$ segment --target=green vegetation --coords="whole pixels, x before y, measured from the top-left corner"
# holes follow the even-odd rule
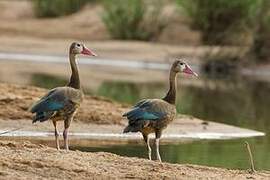
[[[234,45],[238,46],[251,47],[249,52],[246,57],[252,57],[253,61],[262,62],[270,61],[270,55],[269,51],[270,45],[270,0],[175,0],[179,8],[179,12],[184,12],[190,19],[191,28],[201,31],[203,44],[210,45]],[[165,0],[104,0],[99,2],[95,0],[32,0],[35,13],[37,17],[56,17],[70,14],[79,11],[87,2],[96,2],[102,4],[104,8],[101,18],[112,38],[126,40],[137,40],[152,41],[157,39],[163,31],[168,22],[161,13],[165,4],[170,4],[170,2]]]
[[[268,0],[263,0],[261,8],[257,18],[257,26],[256,30],[254,34],[254,42],[253,46],[251,50],[251,53],[255,55],[254,59],[257,61],[262,62],[270,61],[270,50],[269,52],[270,46],[270,1]]]
[[[32,85],[44,88],[50,89],[61,86],[65,86],[68,82],[66,79],[59,77],[58,77],[52,75],[39,73],[37,73],[32,76],[31,83]]]
[[[102,19],[112,37],[116,39],[124,39],[147,40],[154,40],[162,31],[166,25],[165,21],[161,17],[161,9],[162,5],[161,1],[147,1],[148,5],[144,0],[112,0],[108,1],[104,1],[104,12],[102,15]]]
[[[117,101],[122,102],[132,103],[139,99],[139,90],[136,86],[135,84],[123,82],[104,82],[99,88],[96,95],[108,97],[112,99]]]
[[[71,14],[78,11],[79,10],[88,2],[92,1],[94,0],[32,0],[35,13],[37,17],[56,17]]]
[[[159,88],[164,85],[163,84],[157,83],[146,83],[148,84],[141,83],[137,84],[129,82],[115,81],[105,81],[105,82],[101,84],[101,85],[97,91],[97,95],[102,96],[104,96],[119,102],[123,102],[131,104],[133,104],[146,97],[150,98],[154,98],[159,97],[164,95],[166,91],[164,91],[165,87],[163,88]]]
[[[261,6],[262,0],[222,0],[177,0],[178,4],[191,19],[193,28],[202,31],[202,39],[205,44],[216,45],[243,45],[243,39],[246,40],[247,38],[246,36],[253,32],[256,22],[257,16]]]
[[[31,80],[31,85],[32,85],[43,88],[50,89],[57,87],[59,87],[64,86],[68,84],[68,79],[61,77],[48,74],[38,73],[36,73],[32,75]],[[83,89],[84,93],[88,95],[92,95],[93,93],[90,89],[84,88]]]

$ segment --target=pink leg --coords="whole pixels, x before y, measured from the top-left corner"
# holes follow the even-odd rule
[[[148,149],[148,156],[149,160],[153,159],[151,157],[151,150],[152,152],[150,144],[150,137],[149,139],[148,135],[143,135],[143,137]]]
[[[159,151],[159,141],[161,137],[162,132],[160,131],[156,131],[155,133],[156,137],[155,140],[156,148],[156,152],[157,160],[160,162],[162,162],[161,157]]]
[[[53,121],[53,123],[55,130],[55,141],[57,150],[60,150],[59,141],[59,133],[58,133],[56,121]]]
[[[63,134],[64,142],[64,146],[66,150],[69,150],[68,139],[68,128],[65,128]]]
[[[65,127],[63,134],[64,142],[64,146],[66,150],[69,150],[68,139],[68,132],[71,120],[72,119],[67,119],[69,120],[65,120],[64,123],[64,129]]]

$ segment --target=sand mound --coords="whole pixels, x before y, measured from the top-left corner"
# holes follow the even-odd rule
[[[155,162],[143,159],[122,157],[114,154],[101,152],[97,153],[90,153],[75,151],[65,152],[67,151],[58,151],[54,149],[29,143],[22,144],[8,141],[0,141],[0,151],[1,155],[0,162],[0,179],[65,179],[115,179],[202,179],[263,179],[270,178],[270,172],[259,172],[255,174],[250,174],[246,171],[221,169],[222,168],[213,168],[191,165],[181,165]]]
[[[47,90],[40,88],[28,86],[24,86],[7,84],[0,83],[0,115],[1,119],[11,119],[15,120],[24,119],[32,119],[32,114],[26,110],[30,107],[30,106],[47,92]],[[84,102],[82,104],[74,120],[83,122],[87,123],[104,124],[120,124],[122,119],[121,114],[127,109],[123,105],[116,103],[104,98],[91,96],[85,96]]]

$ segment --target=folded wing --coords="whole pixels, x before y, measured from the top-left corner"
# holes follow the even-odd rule
[[[71,102],[69,97],[67,95],[67,88],[57,88],[53,89],[50,91],[43,97],[38,101],[30,108],[30,112],[35,113],[36,113],[36,115],[33,120],[33,123],[37,121],[38,121],[42,122],[47,120],[54,115],[54,113],[62,109],[66,106]]]
[[[161,100],[155,99],[146,99],[137,103],[132,110],[124,114],[123,116],[126,116],[127,118],[130,122],[131,123],[135,121],[142,120],[158,120],[162,119],[167,115],[166,111],[166,107],[163,104]]]

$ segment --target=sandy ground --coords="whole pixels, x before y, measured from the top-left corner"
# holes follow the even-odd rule
[[[31,119],[32,116],[31,113],[27,111],[30,106],[47,92],[47,90],[39,88],[29,86],[25,86],[6,84],[0,84],[0,117],[3,119],[11,119],[15,120],[24,119]],[[116,103],[104,98],[91,96],[86,96],[83,103],[75,118],[75,121],[79,121],[87,123],[106,124],[119,124],[122,118],[121,115],[126,109],[122,104]]]
[[[0,151],[1,155],[0,164],[0,179],[12,180],[19,179],[270,179],[270,172],[260,171],[255,174],[250,174],[246,171],[223,169],[192,165],[184,165],[155,162],[143,159],[122,157],[117,155],[103,152],[95,153],[90,153],[75,151],[66,152],[64,151],[57,151],[54,149],[40,145],[35,145],[27,142],[21,143],[6,141],[0,141]]]

